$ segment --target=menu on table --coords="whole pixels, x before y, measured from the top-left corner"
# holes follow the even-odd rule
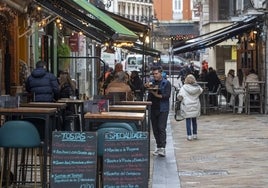
[[[148,187],[149,161],[149,150],[148,146],[149,140],[147,132],[126,132],[122,133],[106,133],[105,136],[104,146],[103,167],[103,187],[108,188],[124,187],[131,188],[144,188]]]
[[[52,142],[52,159],[51,164],[52,166],[50,183],[52,188],[72,188],[76,187],[81,188],[96,188],[96,180],[97,158],[97,150],[96,133],[90,132],[62,132],[58,131],[53,133]]]

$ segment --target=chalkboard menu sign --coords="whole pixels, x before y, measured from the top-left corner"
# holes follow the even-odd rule
[[[51,178],[50,180],[52,188],[96,188],[96,174],[97,158],[96,133],[90,132],[62,132],[58,131],[53,133],[52,144],[52,165]]]
[[[144,188],[148,187],[149,162],[148,139],[148,132],[125,132],[123,133],[106,133],[105,136],[104,146],[103,167],[103,187],[108,188]]]

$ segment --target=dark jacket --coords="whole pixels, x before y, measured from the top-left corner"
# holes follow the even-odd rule
[[[171,85],[169,81],[163,78],[160,82],[155,82],[157,81],[153,80],[152,79],[153,85],[158,85],[159,90],[158,93],[162,95],[162,98],[160,99],[156,97],[151,93],[149,93],[148,100],[151,101],[152,101],[152,105],[151,109],[154,110],[159,110],[161,112],[168,112],[169,110],[170,103],[169,100],[171,93]]]
[[[72,88],[70,84],[66,82],[66,83],[63,84],[60,90],[59,98],[68,98],[73,95],[75,95],[75,92]]]
[[[34,96],[34,101],[39,102],[52,102],[58,99],[59,91],[59,87],[57,79],[53,74],[48,72],[43,68],[37,68],[33,70],[31,74],[27,79],[26,84],[26,91],[33,94]]]

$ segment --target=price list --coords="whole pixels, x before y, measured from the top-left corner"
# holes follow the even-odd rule
[[[148,132],[125,132],[123,133],[106,133],[105,136],[104,146],[103,169],[103,187],[108,188],[144,188],[148,187],[148,179],[149,169],[148,167],[149,163]]]
[[[58,131],[53,133],[52,142],[52,161],[51,163],[52,167],[50,183],[52,188],[75,188],[73,187],[82,188],[96,188],[96,180],[97,152],[96,133],[88,132],[62,132]]]

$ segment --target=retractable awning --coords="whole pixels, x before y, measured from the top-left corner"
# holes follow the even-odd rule
[[[129,19],[113,13],[106,10],[100,9],[101,10],[126,27],[137,34],[143,33],[143,34],[148,32],[149,29],[150,31],[150,27],[147,25],[142,24]],[[122,46],[123,49],[127,49],[128,50],[135,53],[147,55],[154,57],[159,57],[161,53],[161,52],[157,50],[150,47],[144,46],[136,42],[133,46],[130,47],[126,46]]]
[[[150,27],[147,25],[142,24],[138,22],[134,21],[124,17],[113,13],[106,10],[100,9],[102,11],[113,18],[113,19],[117,21],[132,31],[136,33],[144,33],[148,31],[149,29],[150,31]]]
[[[147,55],[154,57],[159,57],[161,53],[161,52],[152,48],[144,46],[140,44],[136,43],[134,43],[134,46],[130,47],[123,47],[123,48],[135,53]]]
[[[251,17],[246,19],[235,23],[231,25],[218,30],[213,31],[209,33],[203,35],[178,43],[173,46],[173,54],[177,54],[194,51],[214,46],[219,43],[243,33],[249,31],[253,29],[258,25],[260,20],[258,20],[257,16],[253,16]]]
[[[61,17],[64,21],[70,25],[75,28],[80,29],[89,37],[94,39],[100,42],[110,41],[121,42],[119,41],[129,42],[133,42],[137,40],[138,36],[133,32],[109,16],[87,1],[81,0],[34,0],[42,6],[50,10],[55,14]]]

